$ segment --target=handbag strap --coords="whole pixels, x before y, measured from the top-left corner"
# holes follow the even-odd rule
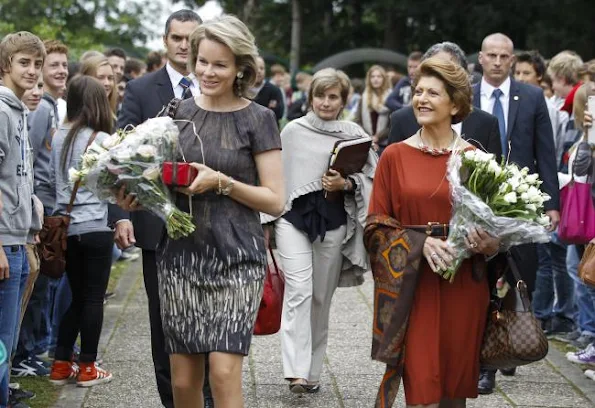
[[[269,247],[268,250],[270,255],[272,259],[273,264],[278,276],[279,276],[284,282],[285,278],[282,272],[278,267],[272,248]]]
[[[69,215],[72,211],[74,205],[74,201],[82,180],[78,179],[74,184],[69,203],[66,210],[66,214]],[[83,153],[84,154],[95,139],[98,133],[97,131],[94,131],[91,135],[89,139],[85,149]]]
[[[519,270],[516,262],[510,251],[507,251],[506,255],[507,259],[508,268],[512,273],[514,279],[516,283],[515,285],[518,292],[520,296],[525,311],[529,311],[531,308],[528,292],[527,286],[522,277]]]

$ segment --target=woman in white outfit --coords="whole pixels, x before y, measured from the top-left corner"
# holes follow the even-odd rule
[[[349,78],[341,71],[328,68],[315,73],[308,95],[309,111],[307,115],[289,123],[281,133],[284,170],[287,198],[283,215],[275,221],[276,242],[286,279],[281,331],[284,375],[290,382],[290,390],[295,393],[317,392],[327,343],[330,306],[332,297],[337,286],[353,286],[363,282],[363,273],[369,269],[368,260],[363,244],[363,231],[377,158],[376,154],[370,149],[367,165],[360,172],[343,178],[340,173],[328,169],[330,154],[335,143],[340,140],[368,136],[361,127],[352,122],[337,120],[345,105],[350,87]]]

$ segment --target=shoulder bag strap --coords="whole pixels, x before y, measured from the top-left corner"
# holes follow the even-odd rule
[[[530,303],[529,296],[526,284],[522,278],[520,273],[516,262],[510,251],[507,251],[506,255],[508,263],[508,268],[512,273],[513,277],[515,281],[515,288],[520,296],[525,311],[530,311]]]
[[[72,211],[74,203],[75,198],[81,183],[80,179],[76,181],[73,187],[73,190],[71,194],[70,201],[67,207],[67,208],[66,212],[69,216]],[[97,135],[98,131],[94,131],[90,137],[84,152],[82,153],[84,154],[95,139]]]

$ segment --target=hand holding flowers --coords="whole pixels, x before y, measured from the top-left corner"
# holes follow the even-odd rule
[[[439,271],[445,279],[453,281],[457,270],[464,259],[475,253],[479,253],[490,256],[496,252],[496,242],[500,251],[504,251],[513,246],[532,242],[541,243],[550,241],[546,226],[550,226],[550,220],[543,212],[543,204],[550,197],[539,190],[541,182],[536,174],[530,174],[527,168],[520,169],[514,164],[498,164],[493,155],[477,150],[468,150],[462,153],[452,155],[447,166],[447,177],[450,183],[453,211],[447,243],[457,251],[454,262],[448,267]]]
[[[78,180],[99,197],[113,203],[117,203],[126,210],[131,211],[142,209],[150,211],[164,220],[168,235],[174,239],[189,235],[195,229],[191,215],[183,212],[176,208],[170,196],[169,191],[161,179],[163,162],[175,160],[179,130],[170,117],[159,117],[148,120],[130,131],[121,131],[99,142],[94,141],[83,156],[80,169],[69,168],[70,181],[74,183]]]

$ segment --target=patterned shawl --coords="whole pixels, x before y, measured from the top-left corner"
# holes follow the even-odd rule
[[[404,346],[410,312],[419,276],[418,270],[422,256],[422,249],[427,235],[415,231],[403,229],[397,220],[385,215],[370,215],[367,219],[367,223],[364,234],[364,242],[370,257],[374,282],[374,309],[372,359],[386,363],[386,371],[378,392],[376,403],[377,408],[391,407],[395,401],[403,373],[404,361]]]

